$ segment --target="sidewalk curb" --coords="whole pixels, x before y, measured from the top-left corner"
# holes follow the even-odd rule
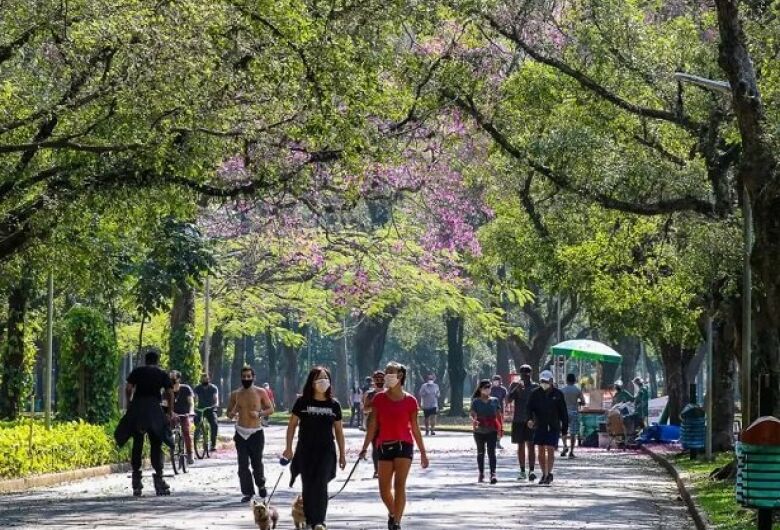
[[[697,530],[711,530],[714,528],[708,524],[706,516],[702,513],[681,476],[678,469],[668,460],[645,446],[640,446],[641,451],[649,456],[669,473],[676,482],[680,496],[686,505]]]
[[[13,479],[0,480],[0,494],[21,493],[38,488],[49,487],[117,473],[128,473],[131,469],[131,465],[126,462],[93,467],[77,469],[54,473],[50,473]],[[224,448],[233,445],[232,439],[224,437],[218,444],[218,448]],[[144,469],[151,467],[147,458],[144,462]]]

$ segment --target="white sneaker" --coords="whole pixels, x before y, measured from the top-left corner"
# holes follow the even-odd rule
[[[314,530],[326,530],[326,526],[324,525],[319,524],[314,527]]]

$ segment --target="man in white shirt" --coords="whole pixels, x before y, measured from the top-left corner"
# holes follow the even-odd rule
[[[435,435],[435,430],[436,416],[438,412],[438,399],[440,396],[439,386],[435,383],[435,375],[429,374],[426,381],[421,387],[419,391],[420,403],[424,413],[425,431],[425,435]]]

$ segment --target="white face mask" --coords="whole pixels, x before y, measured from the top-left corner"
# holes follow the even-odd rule
[[[551,387],[550,383],[546,382],[541,382],[540,385],[545,391]]]
[[[386,374],[385,376],[385,380],[384,384],[385,388],[392,388],[394,387],[399,383],[397,374]]]
[[[327,391],[330,387],[331,384],[330,381],[326,378],[322,379],[319,379],[314,382],[315,388],[317,390],[323,393]]]

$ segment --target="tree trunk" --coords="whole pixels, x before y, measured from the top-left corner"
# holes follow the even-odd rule
[[[225,339],[222,329],[218,327],[214,331],[210,338],[211,342],[210,348],[209,365],[207,369],[213,383],[218,385],[223,378],[222,370],[224,351],[224,343]],[[194,380],[192,383],[195,384]]]
[[[463,389],[466,375],[464,364],[463,336],[464,330],[464,317],[457,315],[447,315],[445,319],[447,331],[448,355],[448,370],[450,382],[450,416],[462,416],[465,414],[463,404],[464,393]]]
[[[736,182],[747,190],[753,213],[754,243],[751,256],[755,286],[753,306],[755,338],[752,360],[751,405],[750,417],[758,416],[757,382],[759,373],[772,373],[780,377],[780,278],[777,273],[777,265],[780,261],[780,221],[776,213],[780,210],[780,189],[777,182],[778,162],[775,145],[757,81],[757,76],[739,11],[740,3],[733,0],[716,0],[720,42],[719,64],[727,75],[732,91],[732,109],[739,128],[741,144]],[[776,392],[772,408],[775,415],[780,414],[780,392]]]
[[[12,286],[8,299],[8,318],[6,342],[2,347],[2,364],[0,364],[0,371],[2,382],[0,386],[0,418],[11,419],[16,419],[21,411],[30,389],[30,361],[25,350],[26,313],[28,308],[28,302],[32,293],[33,283],[31,275],[26,272],[19,281]]]
[[[335,395],[344,408],[351,406],[350,399],[350,382],[348,379],[348,358],[344,335],[335,337],[333,344],[335,359],[335,373],[331,373],[334,379],[334,391]],[[359,383],[361,381],[353,381],[352,384]]]
[[[509,381],[509,376],[510,368],[509,370],[510,348],[507,339],[499,338],[496,341],[496,373],[502,377],[503,381]],[[516,372],[520,365],[515,364]]]
[[[242,336],[233,340],[234,352],[231,364],[231,384],[233,389],[238,389],[241,384],[241,370],[245,363],[245,344]]]
[[[657,364],[655,359],[648,356],[645,350],[645,361],[648,373],[649,385],[650,399],[656,399],[658,396],[658,381]]]
[[[265,334],[268,377],[268,381],[272,391],[276,392],[281,388],[279,384],[279,374],[278,351],[273,339],[271,332],[267,331]]]
[[[639,340],[635,337],[621,337],[617,344],[618,349],[622,356],[621,371],[621,377],[625,387],[629,392],[634,393],[636,389],[634,387],[633,380],[636,376],[636,367],[640,353]]]
[[[735,390],[736,354],[740,349],[739,319],[731,318],[722,318],[714,321],[713,326],[714,331],[713,344],[713,360],[712,445],[713,451],[730,451],[733,447],[733,425],[735,413]]]
[[[198,346],[195,340],[195,289],[187,285],[176,289],[171,310],[170,319],[169,352],[169,365],[170,369],[181,371],[183,381],[193,381],[198,379],[203,368]]]
[[[389,326],[395,314],[394,310],[392,314],[376,317],[371,317],[363,316],[356,328],[353,340],[353,349],[357,358],[357,364],[358,372],[355,377],[359,380],[370,375],[378,368],[383,356]]]
[[[255,337],[252,335],[244,335],[245,345],[245,363],[250,366],[256,369],[255,365],[256,361],[255,344]]]
[[[695,354],[695,350],[684,348],[680,345],[661,343],[659,347],[664,370],[665,392],[668,397],[669,417],[669,424],[680,425],[680,414],[683,408],[689,401],[689,380],[687,376],[688,367]]]
[[[298,378],[298,348],[281,343],[280,348],[283,358],[284,373],[283,374],[283,395],[284,401],[283,406],[288,409],[292,407],[300,390]]]

